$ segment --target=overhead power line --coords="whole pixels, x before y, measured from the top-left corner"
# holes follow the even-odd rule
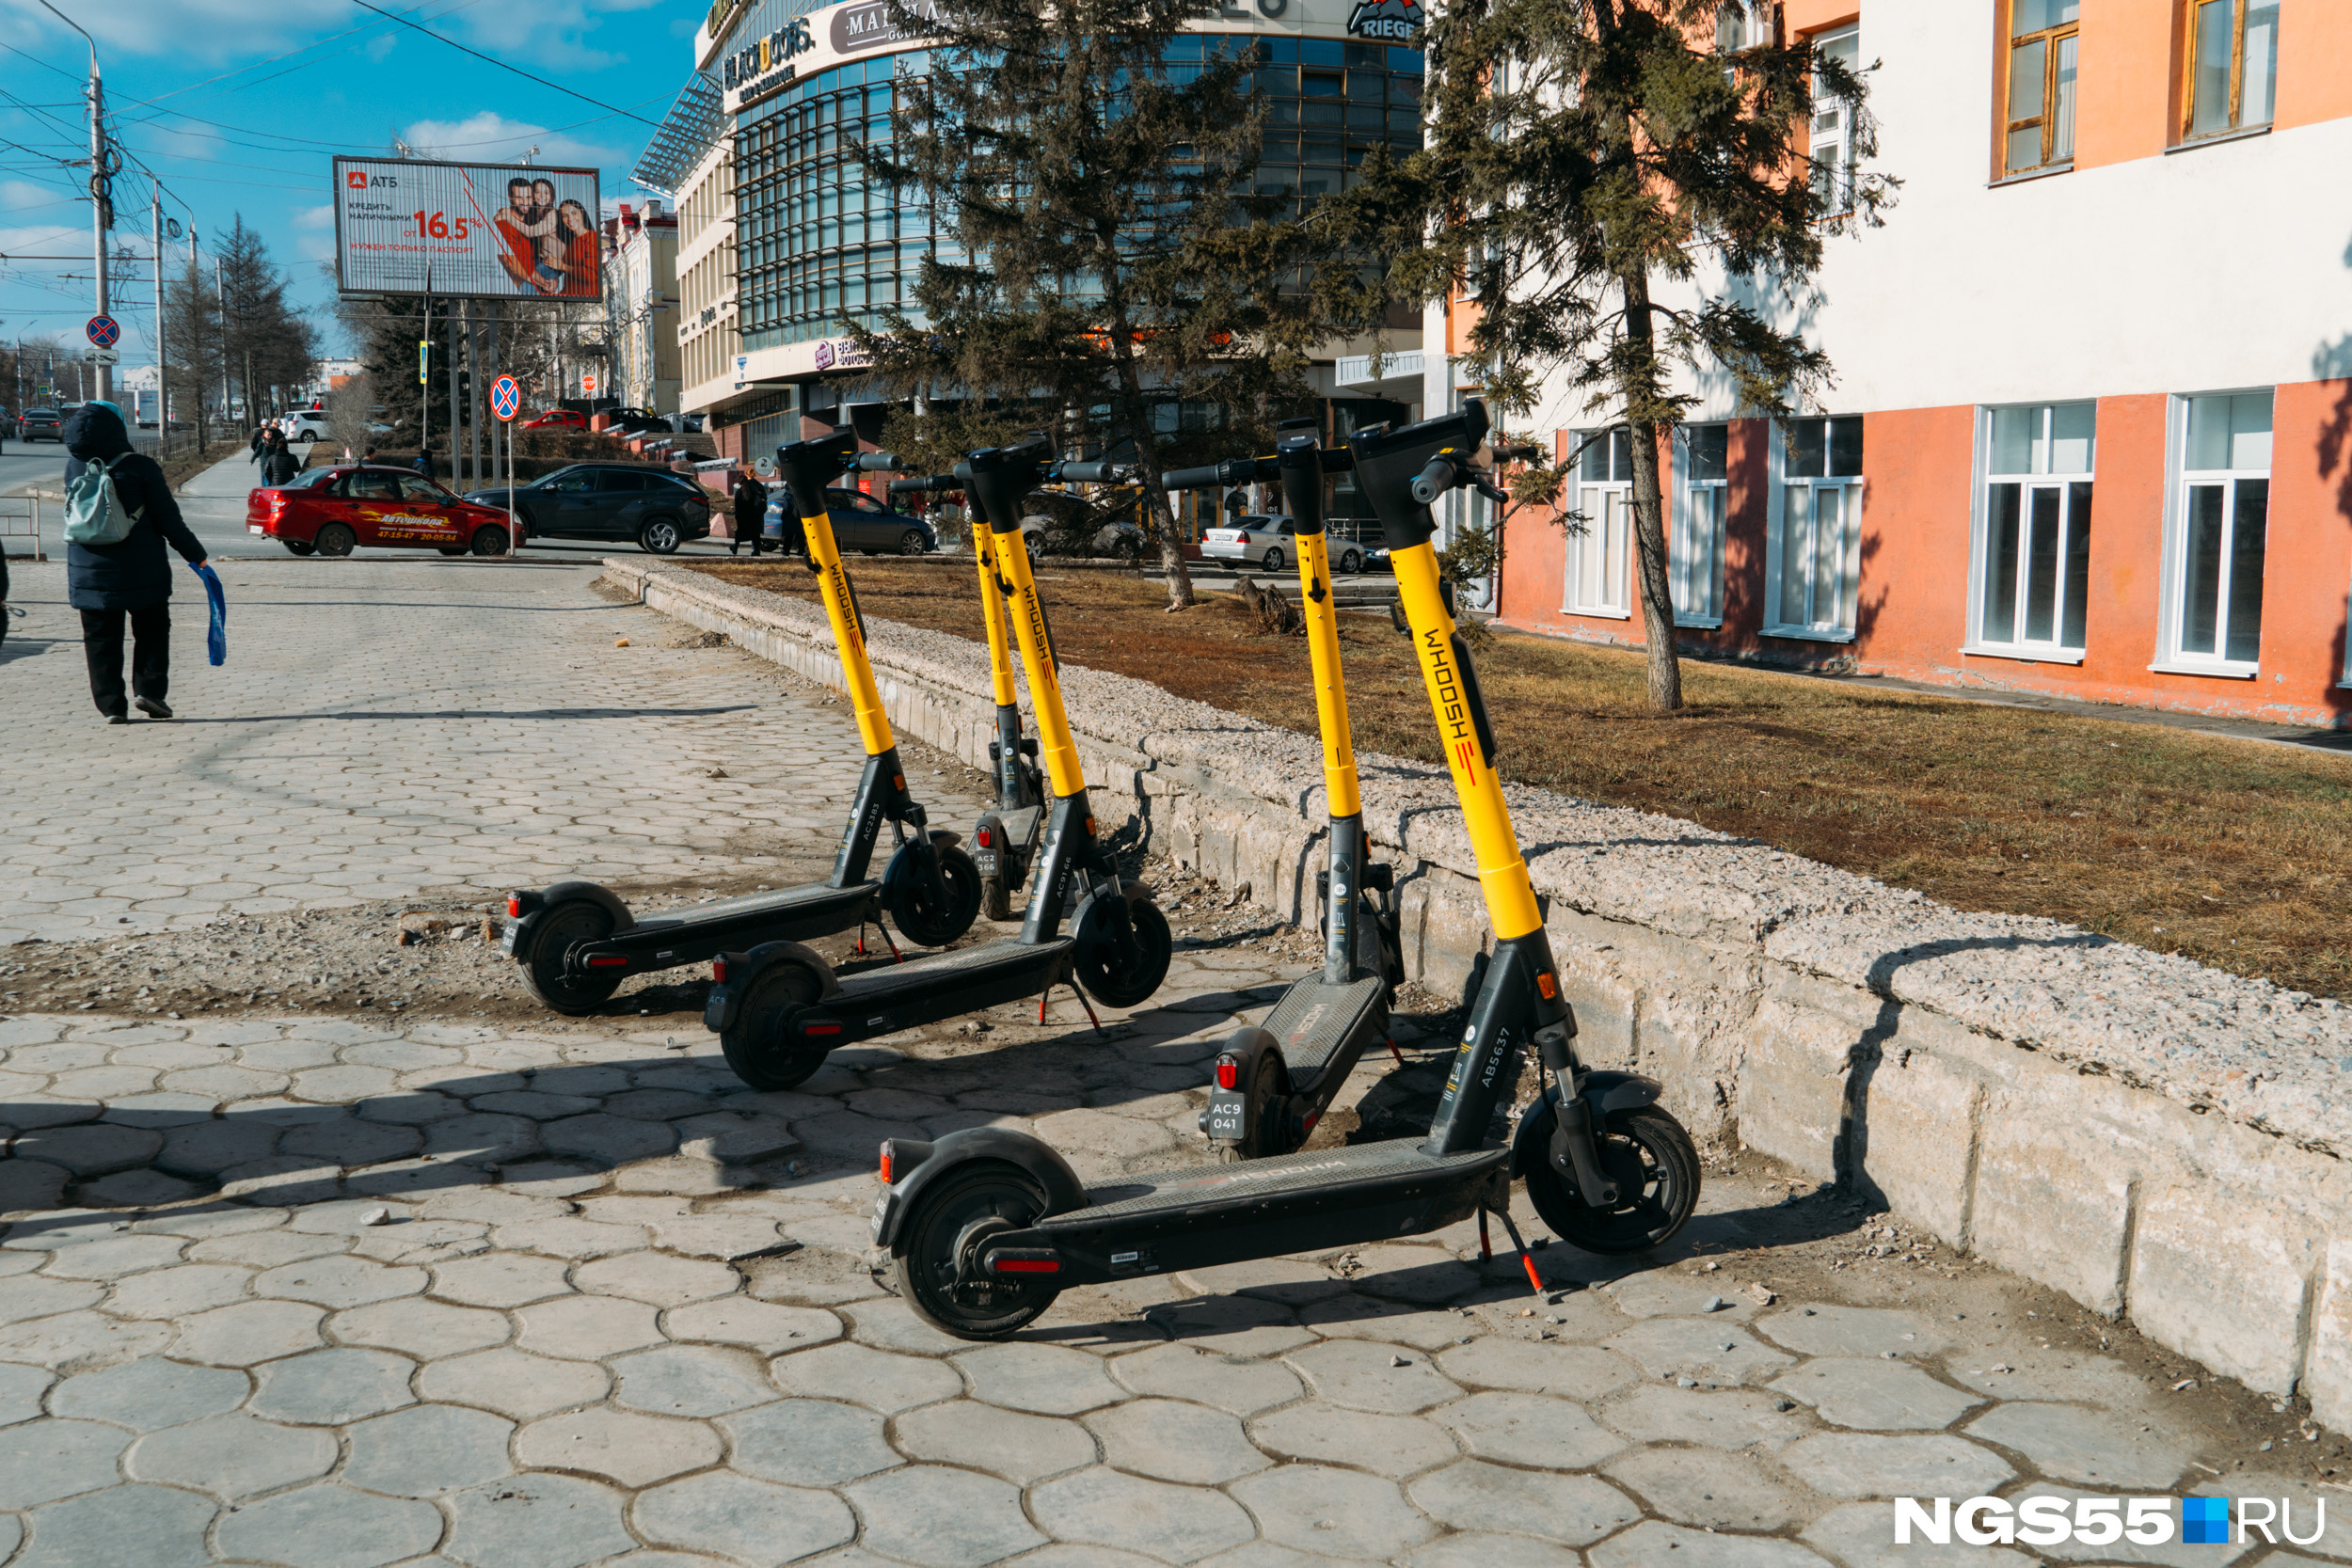
[[[358,6],[504,71],[603,109],[607,115],[630,119],[659,130],[660,123],[626,110],[616,109],[588,95],[521,70],[493,56],[471,48],[365,0],[352,0]]]

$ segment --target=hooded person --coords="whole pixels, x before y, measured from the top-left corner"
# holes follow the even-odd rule
[[[290,447],[282,434],[272,431],[262,465],[262,482],[264,486],[275,487],[286,485],[303,470],[302,462],[292,453]]]
[[[134,642],[131,685],[136,706],[154,719],[171,718],[167,703],[171,574],[165,549],[166,542],[193,566],[206,561],[207,550],[187,528],[162,468],[151,459],[133,451],[119,409],[110,403],[93,400],[74,411],[62,429],[70,457],[65,475],[69,486],[91,464],[107,463],[117,499],[137,520],[124,539],[108,546],[69,543],[67,554],[69,604],[80,613],[93,702],[111,723],[128,721],[123,670],[126,617]]]

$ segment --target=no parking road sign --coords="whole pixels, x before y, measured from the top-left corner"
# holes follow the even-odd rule
[[[489,393],[491,411],[501,421],[512,421],[519,411],[520,390],[517,382],[510,375],[501,375],[492,383]]]
[[[108,315],[101,314],[89,318],[86,325],[86,334],[90,343],[101,349],[113,347],[119,341],[120,327],[116,319]]]

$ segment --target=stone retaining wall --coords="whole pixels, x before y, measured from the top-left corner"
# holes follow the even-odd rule
[[[1930,899],[1680,821],[1512,785],[1510,804],[1591,1063],[1637,1068],[1667,1084],[1671,1107],[1701,1139],[1736,1139],[1819,1179],[1852,1182],[1953,1245],[2064,1292],[2265,1393],[2307,1395],[2318,1420],[2352,1431],[2352,1008],[2036,918],[1959,913]],[[1071,666],[1063,682],[1100,817],[1232,885],[1282,919],[1310,918],[1324,813],[1316,742],[1120,676]],[[1458,990],[1490,936],[1465,831],[1442,769],[1367,753],[1359,757],[1368,832],[1397,869],[1407,972],[1430,990]],[[986,661],[976,641],[873,620],[870,650],[887,710],[898,728],[984,768],[993,726]],[[671,566],[614,559],[605,576],[665,614],[711,630],[819,684],[840,684],[830,635],[816,606]]]

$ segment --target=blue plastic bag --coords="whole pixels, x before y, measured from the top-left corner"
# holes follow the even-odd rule
[[[194,563],[191,568],[203,582],[209,602],[210,613],[207,645],[209,663],[215,667],[224,665],[227,654],[225,594],[221,583],[214,570],[206,563]]]

